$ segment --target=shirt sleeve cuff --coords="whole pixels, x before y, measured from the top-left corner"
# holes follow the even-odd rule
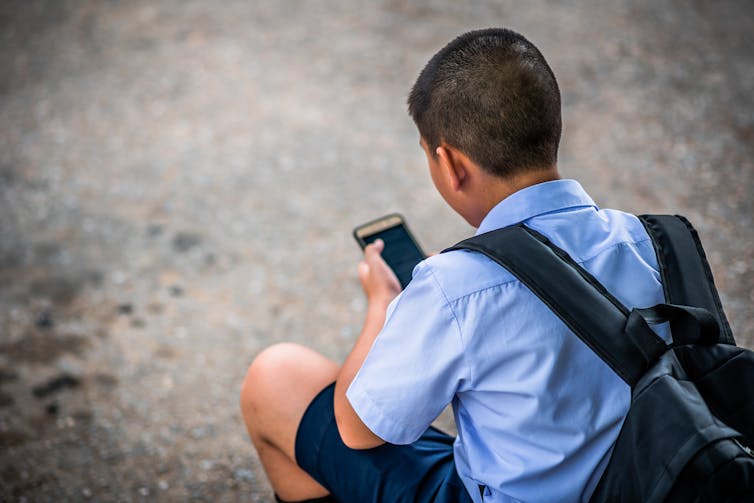
[[[412,443],[421,436],[421,431],[417,434],[406,430],[405,425],[399,425],[383,414],[375,402],[364,391],[358,391],[353,389],[354,384],[353,382],[345,394],[355,412],[366,426],[376,435],[386,442],[393,444],[403,445]]]

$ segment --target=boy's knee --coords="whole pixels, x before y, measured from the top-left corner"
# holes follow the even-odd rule
[[[248,369],[241,388],[241,407],[245,410],[257,400],[265,400],[267,395],[285,379],[290,372],[291,368],[297,364],[308,350],[302,346],[290,343],[278,343],[266,348],[255,357]]]
[[[256,356],[249,367],[241,387],[240,400],[240,407],[248,432],[255,444],[262,441],[279,446],[289,446],[292,441],[291,432],[295,433],[302,414],[316,394],[328,384],[336,379],[339,366],[316,351],[300,345],[288,343],[279,343],[266,348]]]

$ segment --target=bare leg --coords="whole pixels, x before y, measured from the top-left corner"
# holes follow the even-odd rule
[[[241,408],[249,435],[257,451],[267,475],[276,493],[284,500],[295,501],[326,496],[329,492],[314,480],[295,463],[295,439],[300,421],[311,400],[327,385],[336,379],[339,369],[338,365],[313,350],[294,344],[276,344],[266,349],[256,357],[249,368],[241,390]]]

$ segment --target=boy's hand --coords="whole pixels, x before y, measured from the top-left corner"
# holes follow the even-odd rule
[[[384,242],[379,239],[366,247],[364,251],[364,260],[359,264],[358,269],[359,278],[367,298],[368,303],[372,305],[376,303],[382,307],[386,307],[401,291],[401,287],[399,282],[393,271],[381,257],[381,253],[384,248]]]

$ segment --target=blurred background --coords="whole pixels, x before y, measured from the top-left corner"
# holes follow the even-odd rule
[[[453,37],[470,29],[499,25],[521,31],[541,49],[559,78],[565,110],[560,163],[562,175],[579,179],[599,205],[635,212],[684,213],[698,227],[738,344],[754,348],[754,229],[754,39],[754,4],[746,0],[530,1],[204,1],[5,1],[0,4],[0,501],[273,501],[266,481],[246,435],[238,408],[238,390],[248,364],[261,348],[283,339],[309,345],[341,361],[358,334],[365,308],[355,269],[361,254],[350,233],[354,226],[388,212],[402,212],[426,250],[439,250],[474,232],[435,193],[404,101],[425,61]]]

